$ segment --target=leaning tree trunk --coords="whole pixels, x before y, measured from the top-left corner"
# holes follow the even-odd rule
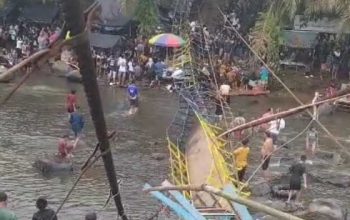
[[[103,155],[103,160],[111,191],[113,197],[119,214],[123,220],[127,220],[121,199],[116,174],[109,142],[107,134],[107,129],[102,106],[101,100],[92,59],[89,42],[88,40],[84,41],[81,41],[75,45],[74,49],[78,59],[80,71],[82,78],[84,88],[89,106],[92,119],[95,129],[97,138],[100,144],[100,150]],[[63,13],[67,28],[71,33],[72,38],[84,32],[85,28],[85,23],[82,11],[80,0],[61,0]]]

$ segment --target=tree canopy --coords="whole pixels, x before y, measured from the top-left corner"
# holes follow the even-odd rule
[[[139,33],[145,36],[149,36],[153,34],[158,24],[158,10],[154,0],[139,0],[136,8],[135,17],[136,19],[139,23]]]
[[[296,15],[303,15],[308,20],[316,20],[320,18],[334,18],[339,19],[340,23],[343,27],[350,27],[350,0],[270,0],[267,10],[261,13],[251,33],[252,39],[252,46],[258,53],[268,61],[273,63],[277,61],[278,57],[278,45],[280,44],[282,31],[285,26],[292,24]]]

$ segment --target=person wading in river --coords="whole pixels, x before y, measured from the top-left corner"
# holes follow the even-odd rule
[[[78,143],[79,139],[79,138],[73,143],[69,141],[69,137],[68,135],[64,135],[59,141],[58,146],[58,156],[60,160],[68,160],[72,157],[72,153],[76,147]]]
[[[268,171],[270,159],[273,152],[274,151],[273,140],[271,137],[271,135],[269,132],[265,132],[266,137],[261,149],[262,163],[263,163],[262,165],[263,175],[265,179],[269,181],[270,179],[270,172]]]
[[[17,218],[15,214],[9,210],[7,208],[7,200],[8,198],[6,193],[0,191],[0,220],[17,220]]]
[[[300,200],[302,189],[302,177],[304,181],[304,187],[306,190],[307,186],[306,169],[305,165],[306,157],[305,155],[302,155],[300,159],[300,162],[293,165],[289,168],[289,172],[291,173],[290,182],[290,187],[289,194],[287,202],[287,204],[289,204],[292,197],[292,195],[296,193],[296,202],[299,202]]]
[[[39,197],[36,202],[36,206],[38,210],[34,215],[33,214],[32,220],[57,220],[57,217],[54,210],[47,208],[48,203],[46,199],[42,197]]]
[[[77,103],[76,91],[75,90],[71,90],[70,94],[67,95],[66,102],[66,107],[67,111],[69,114],[69,115],[75,111]]]
[[[236,168],[238,172],[238,178],[241,183],[243,181],[247,166],[248,166],[248,158],[250,150],[249,146],[248,145],[249,141],[247,138],[242,141],[242,146],[236,149],[233,153],[234,153]]]
[[[311,164],[313,164],[312,159],[314,158],[315,152],[318,142],[318,133],[315,127],[311,127],[307,132],[306,137],[306,151],[307,159],[306,163]]]
[[[137,86],[135,84],[135,80],[132,80],[130,85],[129,85],[127,89],[128,95],[128,97],[130,105],[129,115],[131,115],[135,114],[138,110],[139,94],[139,90]]]
[[[77,111],[81,108],[78,106],[76,106],[75,111],[70,115],[70,119],[69,121],[71,125],[71,128],[74,133],[76,139],[78,139],[81,133],[85,123],[84,120],[83,116]]]
[[[282,118],[275,120],[269,122],[269,126],[268,130],[267,130],[271,137],[273,141],[273,144],[276,150],[277,147],[278,137],[280,133],[281,130],[285,129],[286,123],[284,119]],[[279,111],[280,110],[277,110],[277,114]],[[288,147],[286,146],[285,146],[286,148]]]

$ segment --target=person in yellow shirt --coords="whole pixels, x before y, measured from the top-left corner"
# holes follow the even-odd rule
[[[242,139],[242,146],[236,149],[233,153],[235,158],[236,168],[238,173],[238,177],[239,181],[242,181],[244,177],[248,163],[248,158],[250,151],[250,149],[248,145],[249,141],[248,139],[244,139],[243,141]]]

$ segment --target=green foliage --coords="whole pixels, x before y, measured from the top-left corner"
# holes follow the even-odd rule
[[[280,17],[281,17],[281,10],[272,10],[276,8],[271,6],[269,11],[261,14],[252,32],[251,31],[252,41],[251,43],[254,50],[264,59],[268,62],[272,63],[276,63],[279,58],[279,46],[282,40],[281,35],[281,25],[282,21]]]
[[[139,30],[140,34],[147,37],[152,35],[155,31],[158,24],[158,11],[154,0],[139,0],[138,3],[136,10],[135,15],[136,20],[139,22]]]
[[[315,20],[326,17],[329,18],[335,18],[339,19],[344,29],[349,29],[350,25],[350,0],[270,0],[270,6],[267,11],[262,13],[256,23],[255,26],[251,32],[253,48],[258,52],[258,54],[265,58],[268,62],[276,64],[279,59],[279,46],[282,42],[281,35],[283,29],[287,24],[291,24],[297,14],[302,14],[309,20]]]

